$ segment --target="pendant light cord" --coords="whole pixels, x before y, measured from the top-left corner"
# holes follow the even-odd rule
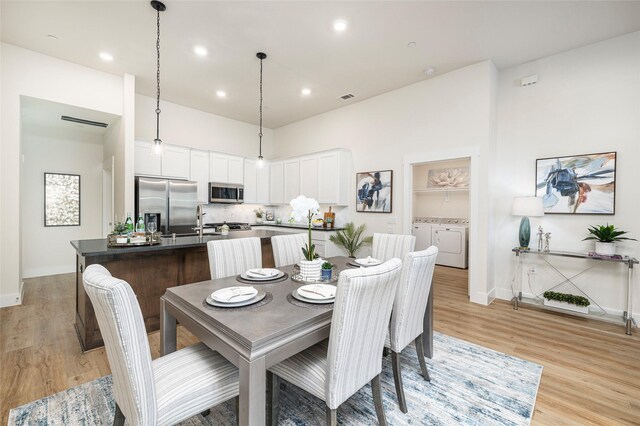
[[[159,103],[160,101],[160,11],[158,8],[157,13],[157,40],[156,44],[157,56],[157,90],[156,109],[155,111],[157,116],[156,135],[156,140],[160,141],[159,134],[159,116],[161,112]]]
[[[263,116],[263,58],[260,58],[260,84],[259,88],[260,92],[259,123],[260,130],[259,131],[259,158],[262,158],[261,147],[262,143],[262,139],[263,133],[262,134]]]

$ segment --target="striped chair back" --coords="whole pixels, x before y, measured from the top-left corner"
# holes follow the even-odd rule
[[[372,257],[384,261],[394,258],[404,259],[404,256],[408,253],[414,250],[416,237],[412,235],[392,234],[374,233],[372,245]]]
[[[428,301],[438,250],[434,245],[422,251],[409,253],[404,257],[402,272],[393,306],[390,329],[390,342],[392,351],[399,353],[411,342],[423,332],[423,320]]]
[[[401,272],[401,260],[396,258],[375,267],[346,270],[340,273],[333,313],[328,347],[325,391],[327,407],[335,409],[343,402],[380,373],[382,369],[382,353],[391,313],[394,297]]]
[[[262,259],[260,238],[255,237],[248,238],[208,241],[207,246],[211,279],[216,279],[241,274],[249,269],[262,267]]]
[[[302,249],[308,242],[308,236],[305,232],[300,234],[282,235],[275,236],[271,238],[271,242],[272,246],[275,265],[277,267],[294,264],[300,260],[303,256]]]
[[[83,274],[83,286],[92,303],[104,342],[113,377],[114,398],[130,425],[156,425],[157,405],[155,387],[150,350],[143,318],[137,299],[129,284],[125,281],[112,277],[108,270],[100,265],[95,264],[87,267]]]

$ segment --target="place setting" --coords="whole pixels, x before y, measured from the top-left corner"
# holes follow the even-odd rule
[[[309,305],[307,304],[320,306],[334,303],[337,289],[336,285],[326,284],[310,284],[301,286],[297,289],[292,291],[288,297],[289,301],[295,305],[300,306],[309,307]],[[299,304],[295,302],[303,302],[303,304]]]
[[[347,263],[347,265],[357,267],[370,267],[379,265],[383,263],[383,261],[378,259],[373,258],[370,256],[366,257],[368,258],[359,258],[351,260]]]
[[[237,276],[236,275],[236,280],[241,283],[258,284],[275,283],[284,281],[290,277],[286,272],[273,268],[254,268],[246,271]]]
[[[207,296],[205,300],[206,304],[213,307],[222,308],[238,308],[253,305],[263,301],[270,293],[255,288],[250,286],[234,286],[220,289]],[[268,303],[269,300],[267,300],[264,304]]]

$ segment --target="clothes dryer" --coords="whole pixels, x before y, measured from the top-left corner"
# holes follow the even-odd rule
[[[468,266],[468,235],[469,223],[468,219],[456,218],[444,218],[439,225],[432,227],[432,244],[438,247],[438,254],[436,264],[440,265],[466,269]]]

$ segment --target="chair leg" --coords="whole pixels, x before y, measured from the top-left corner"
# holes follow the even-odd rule
[[[392,351],[391,355],[392,359],[392,366],[397,398],[399,407],[402,412],[406,414],[408,410],[407,411],[406,401],[403,389],[401,367],[400,353]]]
[[[210,409],[208,409],[202,412],[201,411],[201,415],[204,417],[206,417],[211,413]]]
[[[381,388],[380,379],[380,375],[375,376],[371,382],[376,412],[378,418],[378,422],[380,426],[385,426],[387,425],[383,406]]]
[[[383,349],[383,357],[387,357],[389,354],[389,348],[385,347]]]
[[[239,425],[240,421],[239,420],[239,407],[240,409],[239,400],[239,396],[236,396],[234,399],[235,407],[236,425]]]
[[[267,372],[267,426],[275,426],[278,424],[279,410],[279,402],[280,382],[280,378],[276,375],[268,371]]]
[[[328,407],[326,407],[326,425],[329,426],[337,426],[337,409],[331,409]]]
[[[116,402],[115,411],[115,415],[113,423],[114,426],[124,426],[125,424],[125,417],[120,408],[118,404]]]
[[[427,381],[430,381],[430,376],[426,364],[424,352],[423,340],[423,336],[421,333],[414,341],[416,348],[418,359],[424,379]]]

